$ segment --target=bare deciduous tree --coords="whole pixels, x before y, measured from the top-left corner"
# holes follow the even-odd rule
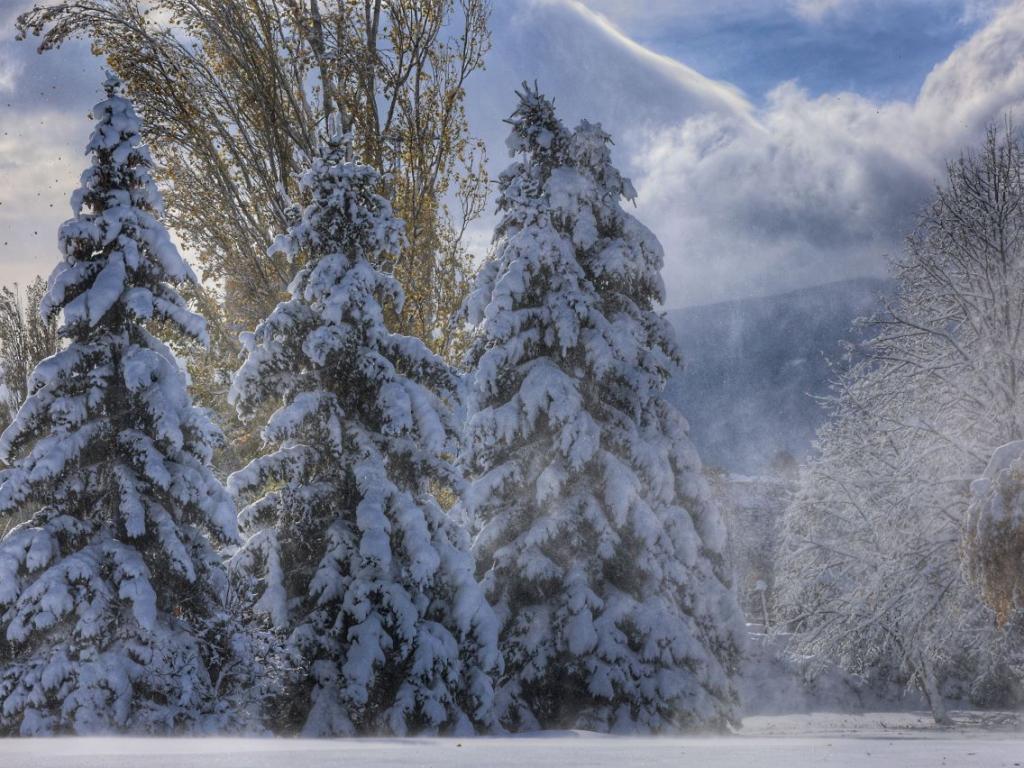
[[[805,649],[859,670],[881,663],[895,663],[923,689],[937,720],[945,721],[942,687],[959,674],[976,686],[1002,664],[992,613],[961,569],[961,551],[970,485],[998,446],[1021,437],[1024,395],[1024,157],[1020,139],[1008,123],[1004,131],[991,129],[980,152],[966,154],[948,167],[948,177],[893,270],[899,288],[896,299],[872,323],[877,333],[860,351],[863,355],[837,381],[831,421],[818,436],[819,455],[803,468],[798,496],[787,516],[782,600]]]
[[[146,138],[159,165],[168,223],[201,268],[205,284],[187,289],[189,297],[209,320],[212,344],[209,350],[189,349],[195,401],[217,411],[230,440],[218,463],[230,470],[252,455],[260,440],[224,404],[228,380],[238,363],[238,332],[255,327],[282,299],[298,265],[266,254],[271,236],[288,229],[289,197],[299,196],[295,176],[315,150],[331,113],[341,113],[354,135],[357,155],[383,172],[381,193],[394,201],[396,212],[407,224],[406,247],[387,264],[375,265],[396,275],[406,294],[403,308],[390,307],[395,330],[423,338],[435,351],[455,360],[462,337],[448,331],[449,320],[465,296],[474,267],[463,241],[468,224],[482,213],[488,189],[483,145],[470,136],[463,106],[466,80],[481,67],[490,44],[488,0],[69,0],[40,5],[18,18],[20,35],[41,35],[40,51],[50,50],[75,37],[87,37],[127,86],[145,123]]]
[[[28,379],[37,363],[57,352],[60,344],[55,319],[45,320],[40,316],[39,307],[47,288],[46,280],[38,278],[29,284],[23,295],[18,286],[0,288],[0,431],[7,427],[28,394]],[[11,527],[25,517],[26,513],[8,517],[0,516],[0,537]]]
[[[0,382],[2,386],[2,396],[0,400],[0,430],[7,425],[28,394],[28,378],[37,363],[56,352],[60,346],[55,321],[41,319],[39,312],[40,302],[46,291],[46,281],[39,277],[29,284],[23,295],[17,286],[0,288]]]

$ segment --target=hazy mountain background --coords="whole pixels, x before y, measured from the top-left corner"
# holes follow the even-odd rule
[[[893,288],[886,279],[864,278],[843,281],[762,298],[736,300],[669,311],[668,316],[676,330],[684,358],[684,371],[669,383],[668,396],[690,420],[693,438],[705,464],[741,474],[756,474],[764,470],[781,451],[789,451],[797,460],[808,454],[816,430],[826,416],[815,397],[827,395],[834,374],[829,362],[842,365],[842,341],[858,338],[854,320],[872,314]]]

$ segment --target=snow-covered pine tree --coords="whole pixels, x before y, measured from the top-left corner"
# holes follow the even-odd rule
[[[0,515],[27,507],[35,514],[0,540],[0,732],[26,734],[113,731],[161,733],[223,729],[236,722],[230,699],[239,675],[248,671],[247,645],[223,607],[228,578],[211,542],[234,543],[238,534],[232,500],[210,469],[211,452],[220,434],[204,412],[190,404],[185,373],[168,347],[146,327],[154,323],[202,341],[206,333],[203,319],[189,311],[173,285],[196,279],[159,221],[160,197],[152,180],[150,154],[140,143],[140,123],[113,76],[105,84],[107,97],[93,109],[96,125],[87,149],[93,159],[72,199],[73,217],[60,227],[59,240],[63,258],[54,271],[40,312],[47,318],[61,313],[60,331],[67,347],[34,368],[26,401],[0,440],[0,457],[10,465],[0,479]]]
[[[558,121],[551,102],[524,84],[507,145],[522,158],[501,175],[500,212],[493,253],[465,307],[475,332],[466,365],[473,371],[463,465],[472,478],[461,512],[477,532],[474,547],[479,574],[502,623],[501,646],[507,666],[498,695],[498,714],[510,728],[565,727],[627,731],[722,728],[738,719],[734,683],[743,625],[722,557],[724,534],[717,510],[711,503],[685,421],[660,395],[678,356],[670,328],[652,307],[663,299],[662,250],[655,236],[620,206],[635,193],[609,162],[609,136],[587,122],[571,133]]]
[[[242,335],[248,357],[234,378],[230,398],[244,418],[268,404],[281,404],[262,432],[271,451],[229,478],[230,489],[252,500],[239,514],[248,541],[231,562],[233,570],[255,599],[255,607],[280,634],[297,673],[283,693],[283,725],[310,735],[471,731],[491,725],[493,694],[490,672],[499,668],[496,618],[475,578],[468,537],[438,503],[432,489],[459,485],[457,474],[445,456],[455,452],[457,435],[453,411],[460,385],[458,377],[419,340],[388,331],[382,305],[401,306],[402,292],[395,279],[377,267],[400,249],[404,232],[388,201],[377,194],[380,177],[373,168],[346,160],[350,140],[335,133],[297,182],[307,202],[288,231],[271,248],[303,264],[290,286],[291,295],[252,334]]]

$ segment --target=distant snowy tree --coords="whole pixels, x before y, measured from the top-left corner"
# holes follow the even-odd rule
[[[452,371],[417,339],[392,333],[385,325],[382,304],[401,305],[402,293],[395,279],[374,267],[403,246],[403,225],[378,193],[379,175],[370,167],[346,160],[348,140],[335,136],[297,181],[307,204],[272,248],[303,265],[290,286],[291,295],[255,331],[242,337],[249,356],[235,377],[229,398],[246,417],[269,403],[281,404],[262,431],[270,451],[228,478],[231,489],[252,499],[239,515],[248,540],[232,561],[233,571],[255,596],[255,608],[284,638],[288,657],[297,669],[284,693],[287,723],[310,735],[464,732],[491,725],[493,692],[490,673],[498,667],[496,619],[475,578],[467,535],[438,504],[433,489],[458,486],[458,478],[447,458],[455,449],[456,425],[452,408],[461,385]]]
[[[36,364],[58,351],[59,343],[56,319],[40,317],[39,306],[46,293],[47,285],[43,278],[37,278],[27,286],[23,296],[17,287],[0,289],[0,427],[6,427],[12,420],[28,393],[27,389],[29,376]]]
[[[968,154],[949,166],[948,180],[926,212],[903,257],[894,265],[898,297],[872,324],[877,334],[861,349],[862,355],[838,380],[831,421],[818,436],[818,454],[804,468],[795,502],[786,517],[781,602],[798,632],[798,648],[860,672],[879,664],[900,667],[928,696],[937,720],[947,720],[943,695],[967,687],[970,695],[987,690],[1003,665],[1004,638],[997,636],[992,613],[963,574],[960,560],[971,487],[998,446],[1021,439],[1024,415],[1024,165],[1019,139],[1009,128],[1004,136],[992,129],[981,152]],[[982,529],[973,544],[994,540]]]
[[[564,129],[548,100],[524,85],[507,145],[520,159],[501,176],[498,224],[493,252],[466,304],[467,319],[476,327],[467,363],[473,374],[463,464],[472,478],[462,512],[477,532],[474,547],[479,573],[503,624],[501,646],[507,666],[499,697],[499,714],[511,728],[562,727],[653,732],[679,728],[722,728],[738,719],[733,680],[743,627],[723,561],[724,531],[712,504],[685,421],[660,395],[678,356],[669,326],[652,308],[663,299],[662,250],[654,235],[620,207],[635,192],[610,163],[609,138],[599,127],[585,122],[573,133]]]
[[[964,581],[959,565],[958,493],[950,493],[952,482],[919,488],[917,477],[928,469],[928,457],[910,434],[892,435],[884,416],[863,412],[853,399],[835,405],[831,422],[818,433],[819,454],[804,467],[792,507],[786,512],[782,561],[777,574],[777,597],[784,617],[795,632],[793,651],[865,676],[892,675],[895,683],[915,682],[930,701],[937,722],[948,721],[942,690],[968,651],[984,652],[985,636],[971,633],[984,627],[984,612]],[[872,377],[860,375],[849,398],[881,392],[885,385]],[[977,655],[962,670],[977,667]]]
[[[165,733],[206,731],[233,726],[237,718],[231,707],[240,674],[247,671],[247,645],[223,607],[228,578],[211,543],[234,543],[237,533],[233,503],[208,466],[219,433],[203,412],[191,405],[181,365],[152,330],[165,326],[197,339],[205,338],[204,320],[188,310],[173,284],[196,280],[159,221],[160,199],[152,180],[150,154],[140,143],[138,118],[113,77],[106,82],[107,98],[94,108],[96,126],[88,146],[93,161],[72,198],[74,217],[61,225],[59,237],[63,260],[54,271],[40,311],[47,318],[61,313],[60,333],[68,347],[38,365],[30,378],[28,398],[0,440],[0,457],[11,466],[0,475],[0,515],[29,505],[38,511],[0,540],[0,732],[26,734],[114,731]]]
[[[721,512],[728,534],[726,557],[731,567],[740,605],[749,622],[762,624],[766,632],[774,622],[774,602],[775,570],[777,566],[781,523],[795,485],[796,477],[788,478],[781,472],[773,471],[769,474],[753,477],[728,474],[720,471],[706,471],[712,495]]]
[[[9,425],[27,396],[29,376],[37,364],[58,351],[60,344],[55,318],[43,318],[39,312],[39,306],[47,291],[47,281],[37,277],[22,294],[17,287],[0,289],[0,430]],[[0,536],[25,519],[35,510],[25,505],[9,515],[0,514]]]

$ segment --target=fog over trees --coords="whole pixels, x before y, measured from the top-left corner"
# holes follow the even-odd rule
[[[950,164],[947,178],[893,268],[897,293],[884,312],[868,321],[876,335],[852,353],[860,358],[838,380],[828,423],[819,434],[817,454],[803,467],[795,498],[786,516],[781,601],[801,649],[863,672],[885,668],[919,682],[938,720],[944,720],[943,687],[956,681],[973,693],[976,687],[997,684],[1008,660],[991,609],[964,576],[961,557],[971,486],[997,448],[1021,437],[1024,310],[1024,162],[1019,135],[1008,125],[990,130],[983,145]],[[988,558],[993,537],[972,536],[973,560]],[[1005,623],[1008,605],[994,605]]]

